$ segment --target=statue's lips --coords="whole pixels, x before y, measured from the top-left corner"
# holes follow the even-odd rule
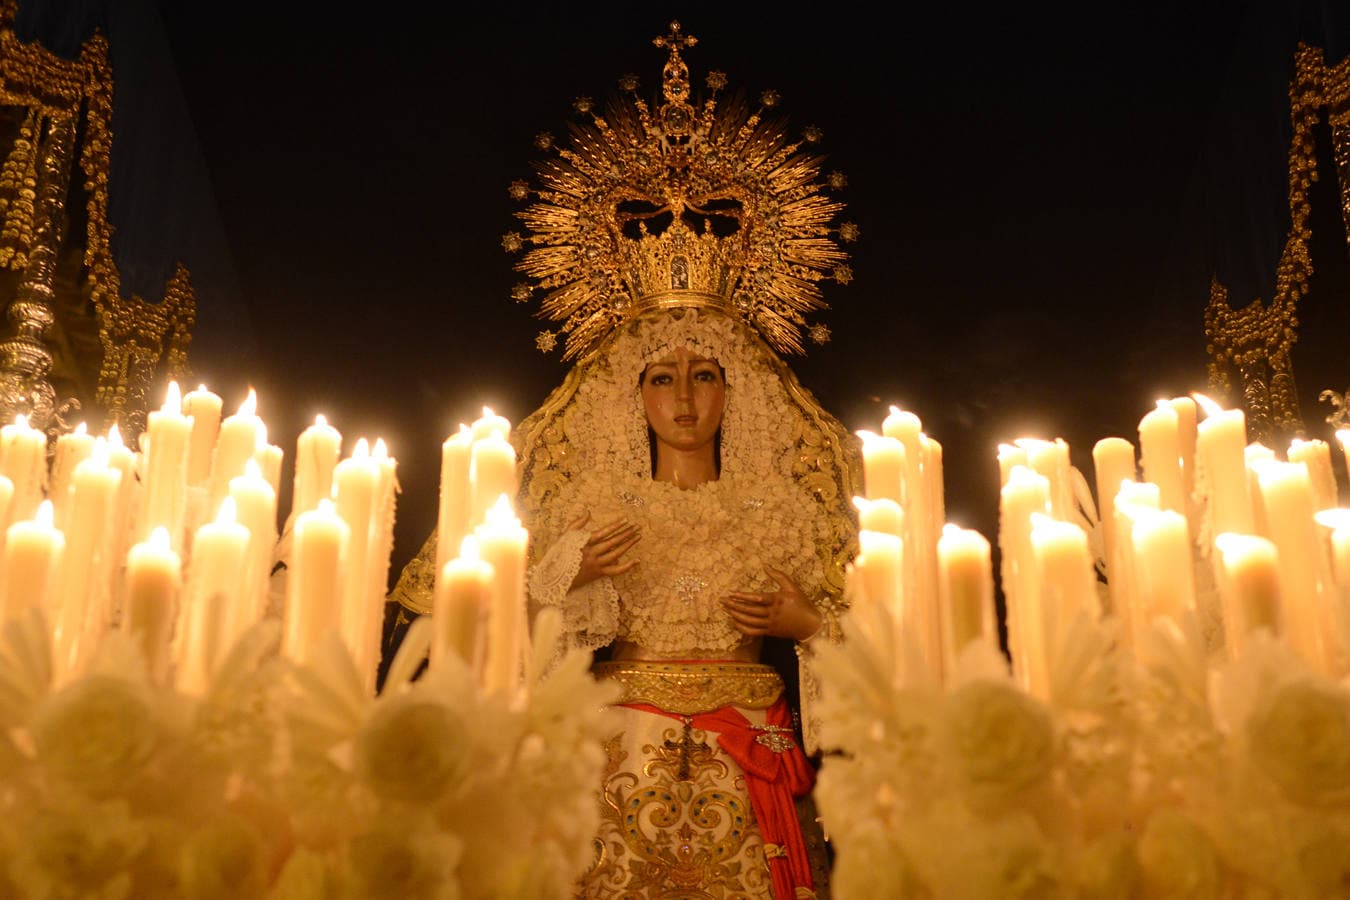
[[[674,420],[676,424],[688,426],[696,425],[698,417],[686,415],[684,416],[676,416]]]

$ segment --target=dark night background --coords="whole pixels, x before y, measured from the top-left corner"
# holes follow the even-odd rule
[[[1203,315],[1213,274],[1230,286],[1234,306],[1270,296],[1287,226],[1288,83],[1298,40],[1324,46],[1332,64],[1350,52],[1350,14],[1343,3],[934,4],[928,8],[822,4],[807,8],[699,3],[523,7],[512,3],[420,13],[420,4],[376,5],[341,14],[330,3],[85,2],[20,4],[19,35],[70,47],[97,25],[109,35],[117,89],[111,213],[126,287],[156,297],[177,258],[191,268],[201,310],[192,352],[196,376],[224,396],[228,413],[253,383],[274,441],[291,453],[296,435],[321,411],[349,438],[383,436],[398,459],[402,486],[392,575],[410,558],[434,524],[441,439],[487,404],[516,422],[535,408],[566,371],[532,346],[541,323],[507,297],[517,279],[499,236],[516,226],[506,184],[529,174],[536,132],[563,133],[576,95],[604,97],[627,71],[657,91],[664,54],[649,43],[675,17],[700,41],[687,55],[696,89],[709,69],[726,70],[732,87],[780,90],[792,127],[821,126],[828,166],[849,176],[847,218],[860,225],[852,286],[825,286],[834,341],[792,364],[818,399],[850,428],[878,428],[891,403],[913,410],[945,448],[948,518],[996,537],[998,442],[1025,435],[1065,438],[1088,477],[1092,443],[1111,434],[1130,438],[1155,399],[1206,388]],[[1350,326],[1346,248],[1328,153],[1313,203],[1315,277],[1294,362],[1311,436],[1327,436],[1316,392],[1350,382],[1336,338]]]

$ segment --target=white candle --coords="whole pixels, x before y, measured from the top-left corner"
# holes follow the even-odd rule
[[[489,407],[483,406],[482,416],[474,422],[471,429],[473,440],[478,441],[493,436],[509,442],[511,431],[511,424],[506,418],[495,414]]]
[[[333,502],[326,498],[320,500],[317,508],[297,514],[293,531],[293,549],[288,580],[283,650],[286,656],[298,664],[308,663],[320,641],[329,633],[339,631],[343,576],[343,559],[350,529],[337,513]]]
[[[1197,427],[1197,465],[1205,469],[1206,475],[1202,480],[1207,492],[1211,534],[1228,532],[1249,533],[1254,527],[1253,510],[1246,471],[1246,436],[1245,415],[1241,409],[1224,410],[1205,396],[1197,394],[1196,399],[1205,412],[1205,418]]]
[[[1042,600],[1042,620],[1047,650],[1053,649],[1063,631],[1079,612],[1087,612],[1095,622],[1098,611],[1095,573],[1085,531],[1075,524],[1037,514],[1032,516],[1031,540],[1039,569]]]
[[[1039,576],[1030,537],[1032,513],[1049,513],[1049,481],[1024,465],[1014,467],[1000,493],[999,542],[1002,558],[1002,581],[1005,593],[1009,650],[1012,657],[1014,677],[1024,690],[1044,695],[1045,673],[1037,668],[1038,658],[1033,651],[1037,644],[1033,630],[1041,620]]]
[[[1318,510],[1315,515],[1315,521],[1329,530],[1332,553],[1332,574],[1334,583],[1341,588],[1350,588],[1350,509],[1340,508]]]
[[[1159,616],[1179,621],[1182,612],[1195,608],[1195,591],[1194,570],[1188,524],[1184,515],[1171,509],[1153,510],[1137,507],[1135,511],[1131,538],[1135,560],[1134,570],[1140,616],[1137,626],[1145,627]]]
[[[516,462],[514,450],[509,442],[494,431],[483,438],[475,439],[470,450],[471,490],[471,525],[479,523],[500,495],[505,494],[514,498],[516,490]]]
[[[1177,432],[1183,495],[1189,504],[1193,495],[1198,437],[1197,426],[1197,403],[1191,396],[1174,397],[1168,401],[1177,418]],[[1192,513],[1189,506],[1184,511],[1188,516]]]
[[[67,512],[66,548],[54,630],[54,642],[58,666],[71,672],[88,658],[93,648],[110,622],[110,585],[114,568],[112,527],[122,472],[108,465],[107,441],[99,437],[89,456],[79,462],[72,473],[68,498],[71,505]]]
[[[1343,458],[1348,478],[1350,478],[1350,429],[1338,429],[1335,433],[1335,437],[1341,446]]]
[[[262,424],[258,431],[258,442],[253,455],[246,463],[251,462],[257,464],[261,476],[269,483],[276,494],[280,494],[280,481],[284,452],[279,445],[271,444],[268,440],[266,424]]]
[[[217,518],[198,527],[192,543],[192,552],[188,566],[176,663],[176,686],[184,692],[199,695],[205,692],[229,649],[234,636],[232,622],[236,620],[243,600],[248,558],[249,530],[237,521],[234,499],[228,496],[223,500]]]
[[[470,486],[470,455],[473,442],[472,432],[467,425],[460,424],[458,432],[446,438],[442,445],[438,516],[437,574],[442,573],[444,565],[459,551],[464,537],[468,535],[471,511]]]
[[[973,642],[983,642],[997,650],[997,637],[994,626],[994,594],[991,563],[991,548],[987,539],[977,532],[947,523],[937,545],[940,572],[939,589],[943,614],[944,656],[943,672],[950,671],[962,650]]]
[[[256,452],[263,423],[256,414],[257,398],[254,389],[250,388],[246,397],[241,403],[236,413],[223,420],[218,433],[212,465],[210,501],[211,508],[216,508],[228,492],[229,481],[243,473],[247,462]]]
[[[1304,440],[1295,438],[1291,443],[1287,453],[1287,460],[1292,463],[1302,463],[1307,466],[1313,496],[1314,508],[1320,510],[1338,507],[1338,492],[1328,443],[1321,440]]]
[[[904,542],[900,536],[886,532],[862,530],[859,534],[860,551],[853,563],[857,582],[862,588],[864,602],[886,607],[899,627],[905,620],[903,569]]]
[[[377,437],[372,453],[372,459],[377,467],[378,476],[373,497],[371,531],[367,553],[366,577],[367,581],[367,603],[362,609],[363,621],[361,626],[359,651],[356,657],[358,665],[368,678],[368,687],[373,693],[380,659],[380,648],[388,583],[390,560],[392,553],[396,495],[396,460],[390,455],[383,439]]]
[[[435,666],[450,653],[456,654],[475,671],[481,670],[482,638],[490,609],[492,581],[494,573],[491,565],[479,557],[476,537],[468,536],[463,539],[460,555],[447,562],[436,584],[433,615],[435,634],[431,649],[430,664]]]
[[[861,497],[854,497],[853,502],[859,514],[859,530],[864,531],[872,531],[892,534],[898,537],[903,537],[904,511],[900,505],[892,499],[886,498],[871,500]]]
[[[1046,478],[1049,484],[1050,515],[1065,520],[1074,514],[1075,506],[1069,474],[1070,465],[1068,444],[1059,438],[1052,441],[1023,438],[1015,442],[1026,450],[1027,466]]]
[[[0,474],[0,559],[3,555],[3,545],[5,532],[13,520],[14,497],[15,491],[13,483],[6,477]]]
[[[181,581],[181,565],[179,556],[172,550],[167,530],[162,525],[153,530],[148,540],[136,544],[127,552],[123,628],[131,635],[142,652],[152,679],[161,684],[167,678],[172,629]]]
[[[56,440],[51,469],[49,496],[53,503],[56,527],[65,530],[67,512],[69,505],[69,490],[75,467],[92,452],[95,436],[88,434],[86,423],[80,422],[72,432],[60,435]]]
[[[31,606],[50,612],[50,600],[59,579],[59,567],[65,548],[65,536],[54,527],[52,505],[48,499],[40,503],[34,519],[15,521],[7,530],[3,554],[4,564],[0,571],[0,608],[5,619],[15,617]]]
[[[1136,517],[1158,511],[1161,504],[1158,486],[1148,482],[1122,481],[1113,503],[1115,523],[1115,553],[1109,564],[1111,575],[1109,585],[1112,613],[1119,623],[1119,631],[1124,645],[1132,654],[1136,645],[1136,632],[1147,621],[1139,600],[1136,570],[1136,555],[1133,540],[1133,528]]]
[[[864,474],[864,494],[867,499],[873,500],[885,498],[901,504],[905,503],[904,490],[905,450],[900,441],[892,437],[881,436],[865,431],[859,431],[858,435],[862,438],[862,451]]]
[[[230,480],[229,497],[234,501],[237,521],[248,529],[247,564],[239,605],[228,619],[227,642],[231,642],[262,617],[266,608],[272,561],[277,538],[277,502],[276,493],[271,484],[264,478],[255,460],[248,460],[245,473]]]
[[[1026,450],[1016,444],[1000,443],[997,449],[997,457],[1000,470],[1000,486],[1006,484],[1014,466],[1028,466]]]
[[[164,526],[168,532],[172,548],[179,553],[183,547],[187,491],[188,457],[192,420],[182,413],[177,384],[171,381],[163,407],[147,415],[145,463],[144,500],[135,534],[138,540],[145,540],[155,527]]]
[[[1230,658],[1240,657],[1248,635],[1257,629],[1266,629],[1276,636],[1281,634],[1281,606],[1278,552],[1273,542],[1260,536],[1226,533],[1216,536],[1216,545],[1220,552],[1223,574],[1221,578],[1226,637]]]
[[[1107,437],[1096,442],[1092,450],[1097,495],[1103,538],[1103,554],[1107,568],[1107,581],[1109,585],[1115,577],[1113,570],[1116,542],[1115,499],[1122,483],[1136,479],[1135,451],[1132,442],[1120,437]]]
[[[339,614],[340,630],[347,647],[359,664],[364,665],[363,652],[367,605],[378,601],[370,595],[369,570],[369,552],[377,502],[377,491],[380,479],[380,465],[371,458],[367,439],[359,438],[351,456],[338,462],[334,472],[334,483],[336,511],[349,528]],[[374,674],[362,667],[362,676],[372,680]]]
[[[1159,400],[1155,409],[1144,416],[1138,426],[1143,474],[1146,480],[1159,486],[1163,507],[1183,514],[1188,511],[1181,468],[1181,444],[1177,414],[1168,401]]]
[[[481,557],[492,566],[494,572],[484,682],[485,690],[511,695],[519,686],[526,645],[526,612],[524,598],[524,571],[528,534],[514,514],[508,496],[502,495],[488,511],[485,521],[476,531]]]
[[[1027,668],[1031,674],[1030,689],[1034,695],[1046,701],[1052,698],[1053,666],[1067,627],[1081,611],[1095,612],[1095,581],[1085,533],[1077,526],[1035,512],[1031,517],[1030,539],[1037,569],[1039,587],[1038,618],[1025,622],[1023,630],[1026,643]]]
[[[315,417],[314,423],[303,431],[297,440],[292,507],[293,515],[316,508],[320,499],[331,496],[333,473],[340,455],[341,433],[328,423],[326,417],[320,414]]]
[[[1286,635],[1292,647],[1313,667],[1327,675],[1334,630],[1331,624],[1324,584],[1328,579],[1315,525],[1312,489],[1306,466],[1300,463],[1265,461],[1255,465],[1271,540],[1277,548]]]
[[[1259,482],[1258,471],[1262,464],[1277,461],[1273,450],[1255,441],[1244,448],[1244,462],[1247,474],[1248,491],[1252,507],[1252,532],[1264,536],[1269,536],[1269,526],[1265,501]]]
[[[189,485],[203,485],[209,478],[213,453],[220,427],[223,402],[220,396],[208,390],[203,384],[183,397],[182,412],[192,418],[191,435],[189,441],[187,477]]]
[[[15,486],[12,516],[15,521],[34,517],[47,487],[47,437],[42,431],[29,425],[26,415],[18,414],[13,424],[0,427],[0,473],[9,478]]]

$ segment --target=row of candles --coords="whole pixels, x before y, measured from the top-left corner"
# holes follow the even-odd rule
[[[1177,624],[1196,610],[1203,594],[1217,595],[1224,657],[1237,658],[1250,632],[1262,628],[1283,639],[1313,669],[1332,678],[1346,674],[1350,569],[1350,510],[1339,509],[1330,444],[1320,440],[1294,440],[1280,460],[1274,450],[1247,440],[1244,414],[1197,395],[1160,401],[1138,424],[1138,445],[1121,437],[1105,437],[1093,446],[1095,510],[1090,487],[1070,464],[1069,447],[1063,440],[1022,439],[1000,446],[1000,580],[1006,603],[1008,648],[1015,680],[1032,694],[1050,699],[1054,650],[1077,615],[1116,617],[1122,650],[1138,657],[1146,632],[1161,620]],[[852,567],[863,598],[890,605],[932,674],[941,678],[973,640],[996,646],[990,544],[976,532],[942,521],[940,446],[922,433],[916,416],[893,407],[880,435],[862,432],[866,497],[860,499],[860,553]],[[1350,474],[1350,430],[1336,433]]]
[[[373,691],[379,660],[397,488],[396,463],[382,440],[358,439],[343,459],[341,434],[321,416],[297,438],[291,512],[279,534],[277,504],[284,451],[270,442],[252,390],[233,415],[222,416],[222,398],[202,387],[183,395],[170,383],[162,407],[149,413],[138,451],[124,445],[116,427],[94,436],[82,425],[50,442],[21,416],[0,432],[0,621],[39,607],[51,624],[58,677],[71,678],[87,663],[106,629],[120,627],[135,635],[154,678],[189,693],[204,693],[224,655],[240,634],[268,614],[283,617],[282,653],[303,664],[331,634],[340,638]],[[481,419],[446,441],[441,510],[442,535],[454,535],[458,555],[437,565],[438,656],[454,648],[475,664],[484,683],[505,690],[516,684],[525,643],[523,589],[525,535],[509,504],[515,488],[515,461],[506,420],[485,409]],[[517,628],[501,629],[511,640],[487,647],[488,618],[502,619],[508,609]]]

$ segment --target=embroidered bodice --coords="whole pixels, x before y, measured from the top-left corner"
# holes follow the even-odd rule
[[[719,601],[734,590],[772,590],[777,587],[764,568],[768,565],[786,572],[809,598],[818,590],[823,576],[815,545],[820,536],[819,507],[791,479],[769,476],[749,482],[729,476],[688,490],[652,479],[579,477],[556,505],[547,533],[559,535],[548,548],[535,548],[529,579],[530,602],[535,609],[547,605],[561,607],[567,627],[577,645],[595,648],[618,639],[671,659],[696,651],[728,652],[752,640],[736,630]],[[581,550],[591,531],[621,516],[639,525],[642,539],[625,556],[639,563],[621,575],[601,578],[575,591],[567,590],[580,566]],[[591,517],[581,529],[565,529],[588,510]]]

